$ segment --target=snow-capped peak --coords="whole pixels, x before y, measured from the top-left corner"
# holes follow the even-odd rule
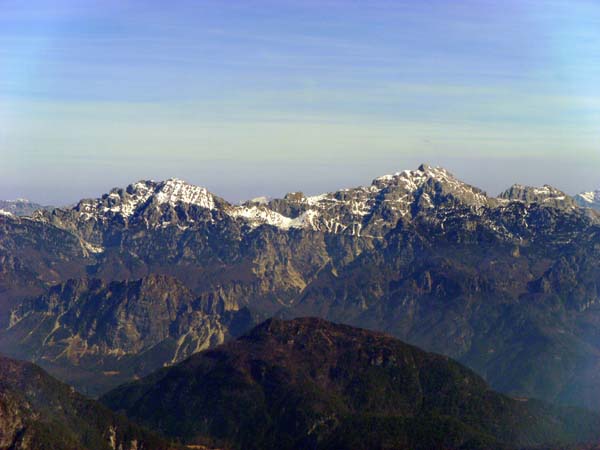
[[[118,215],[124,218],[128,219],[146,206],[153,205],[157,207],[164,204],[174,206],[180,203],[197,206],[211,210],[215,208],[214,196],[205,188],[193,185],[176,178],[172,178],[161,182],[156,182],[152,180],[141,180],[128,186],[124,189],[120,188],[115,188],[98,199],[83,200],[73,208],[80,213],[80,217],[85,220],[94,219],[100,220],[105,217]]]
[[[583,200],[588,203],[591,203],[598,200],[600,197],[600,192],[596,191],[593,191],[589,192],[585,192],[578,194],[578,198],[579,197]]]
[[[600,190],[594,190],[596,191],[583,192],[579,194],[574,197],[576,202],[579,206],[597,209],[600,209]]]
[[[399,201],[402,197],[409,202],[415,201],[415,196],[424,200],[420,205],[433,207],[432,196],[440,192],[450,195],[468,205],[475,207],[482,207],[490,204],[490,200],[484,192],[458,179],[443,167],[432,167],[426,164],[421,164],[417,170],[406,170],[389,175],[384,175],[373,180],[372,189],[387,191],[395,191],[399,194],[404,192],[404,196],[399,195]]]
[[[380,188],[384,187],[390,184],[400,185],[410,190],[415,190],[422,186],[426,181],[430,179],[456,186],[469,186],[456,178],[449,172],[445,169],[440,167],[432,167],[426,164],[422,164],[415,170],[406,170],[392,174],[380,176],[374,180],[372,184]]]
[[[370,226],[383,227],[393,225],[398,217],[412,214],[421,209],[433,208],[450,198],[476,208],[489,204],[485,193],[460,181],[442,167],[433,168],[423,163],[417,170],[407,170],[376,178],[369,187],[362,186],[307,197],[301,192],[288,193],[282,200],[261,205],[251,202],[231,210],[230,215],[244,219],[254,227],[264,224],[268,224],[280,228],[308,228],[337,233],[346,231],[352,234],[360,234]]]
[[[207,209],[214,209],[215,205],[214,199],[212,195],[207,189],[198,186],[192,185],[178,178],[172,178],[158,184],[155,194],[156,201],[161,204],[164,203],[175,204],[179,202],[190,204],[194,204]]]

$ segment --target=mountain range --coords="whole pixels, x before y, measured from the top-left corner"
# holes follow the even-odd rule
[[[200,187],[175,179],[160,182],[141,181],[94,199],[82,200],[73,207],[35,211],[29,218],[6,214],[0,216],[0,351],[34,362],[86,393],[97,396],[120,384],[181,361],[193,353],[235,338],[268,317],[290,318],[312,316],[386,332],[416,346],[453,357],[483,377],[495,389],[508,394],[597,409],[600,404],[600,290],[600,213],[548,185],[538,188],[514,185],[496,198],[461,181],[444,169],[425,166],[377,178],[369,185],[313,196],[296,192],[279,199],[256,199],[236,206]]]

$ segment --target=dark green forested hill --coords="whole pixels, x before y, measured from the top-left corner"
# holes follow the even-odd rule
[[[176,366],[159,371],[142,380],[121,387],[103,396],[102,401],[112,409],[124,412],[131,418],[187,443],[209,443],[243,449],[287,449],[310,448],[360,449],[386,448],[405,449],[468,449],[513,448],[543,445],[555,445],[600,439],[600,417],[582,410],[554,408],[536,401],[515,400],[490,390],[482,378],[449,358],[425,352],[386,335],[322,320],[308,318],[289,321],[270,319],[239,339],[193,356]]]
[[[79,394],[72,388],[54,379],[41,369],[33,364],[0,357],[0,449],[23,450],[106,450],[114,449],[131,450],[163,450],[176,448],[166,441],[116,415],[104,406]]]

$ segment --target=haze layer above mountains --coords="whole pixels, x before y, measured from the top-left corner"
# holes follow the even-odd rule
[[[41,205],[23,198],[15,200],[0,200],[0,210],[11,213],[18,216],[28,216],[37,210],[51,210],[55,207]],[[572,197],[580,206],[600,209],[600,190],[595,191],[582,192]],[[508,190],[501,193],[498,197],[503,197],[507,195],[508,191],[517,189],[531,194],[536,188],[519,184],[515,184]],[[173,178],[165,182],[171,185],[176,189],[181,189],[181,186],[186,186],[197,189],[202,189],[175,178]],[[264,203],[269,201],[269,197],[264,196],[252,199],[259,203]],[[141,180],[132,186],[137,186],[149,183],[156,183],[153,181]],[[554,190],[560,194],[563,193],[550,186],[546,185],[538,188],[538,191],[546,188]],[[190,201],[191,199],[185,199],[184,193],[181,201]],[[379,178],[382,179],[391,175],[387,175]],[[318,198],[319,194],[311,197]],[[428,167],[425,163],[421,167]],[[251,200],[245,203],[252,203]],[[174,198],[175,202],[178,199]],[[407,173],[411,171],[404,171]],[[176,188],[174,186],[180,186]]]

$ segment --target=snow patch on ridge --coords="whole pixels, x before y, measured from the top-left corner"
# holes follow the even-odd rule
[[[108,194],[107,199],[110,206],[106,206],[102,208],[102,212],[110,212],[122,215],[123,217],[128,218],[134,213],[138,206],[146,202],[151,196],[153,192],[150,186],[143,182],[138,182],[128,188],[125,193],[121,194],[117,191],[113,190]]]
[[[600,190],[594,190],[596,191],[583,192],[575,196],[575,200],[579,206],[591,208],[600,209]]]
[[[594,191],[592,192],[586,192],[579,194],[579,197],[585,201],[589,203],[592,203],[598,200],[600,196],[600,192],[598,191]]]
[[[238,207],[234,207],[229,213],[229,215],[235,218],[241,218],[246,220],[253,229],[263,224],[266,224],[285,229],[290,228],[290,226],[292,219],[282,215],[264,206],[240,206]]]
[[[97,246],[85,241],[81,241],[82,245],[88,252],[97,254],[102,253],[104,252],[104,248],[101,246]]]
[[[263,206],[241,206],[232,208],[229,212],[229,215],[235,218],[241,218],[247,221],[251,228],[255,228],[261,225],[270,225],[281,229],[300,228],[316,228],[315,220],[319,215],[318,211],[312,210],[307,211],[295,218],[287,217],[268,208]]]
[[[205,188],[189,184],[182,180],[176,178],[172,178],[161,184],[155,195],[156,200],[160,204],[166,203],[171,204],[175,204],[179,202],[190,204],[194,204],[207,209],[211,210],[215,208],[215,203],[212,194]]]

